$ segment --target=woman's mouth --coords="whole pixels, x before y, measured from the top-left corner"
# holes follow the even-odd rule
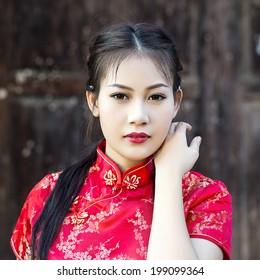
[[[130,133],[124,136],[124,138],[126,138],[132,143],[137,143],[135,144],[142,143],[143,143],[147,141],[150,137],[149,135],[143,132],[139,133],[135,132],[131,132],[133,133]]]

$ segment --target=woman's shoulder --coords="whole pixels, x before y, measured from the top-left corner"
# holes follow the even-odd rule
[[[43,190],[52,191],[61,173],[62,172],[56,172],[54,173],[50,173],[42,177],[34,187],[33,189],[34,191],[38,191]]]
[[[199,193],[207,193],[208,195],[212,195],[217,193],[222,195],[223,196],[228,196],[230,195],[228,189],[226,185],[223,181],[217,179],[213,179],[202,174],[202,173],[195,171],[189,171],[184,175],[182,183],[183,187],[183,191],[184,195]]]
[[[232,242],[232,198],[224,182],[210,178],[198,172],[191,171],[186,174],[183,179],[183,193],[184,209],[188,230],[191,237],[196,238],[201,238],[206,239],[215,243],[222,248],[224,255],[224,259],[230,259],[231,246]]]
[[[53,189],[58,179],[60,172],[45,175],[30,191],[20,212],[18,219],[14,228],[13,233],[11,239],[11,246],[17,259],[30,259],[30,242],[32,227],[40,213],[43,207],[46,200]]]
[[[46,199],[52,191],[54,187],[55,186],[61,172],[56,172],[54,173],[50,173],[46,175],[36,183],[29,193],[27,199],[27,203],[28,203],[32,201],[35,203],[37,201],[45,201]]]

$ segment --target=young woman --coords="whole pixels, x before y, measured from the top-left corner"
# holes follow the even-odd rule
[[[90,43],[88,61],[89,79],[87,83],[86,99],[93,116],[99,119],[103,135],[102,139],[88,148],[86,152],[77,163],[63,171],[45,176],[31,191],[24,205],[12,235],[11,245],[15,255],[19,259],[229,259],[231,251],[232,208],[230,195],[223,182],[208,178],[198,172],[190,171],[198,158],[201,138],[197,136],[187,145],[186,132],[191,130],[191,126],[183,122],[177,123],[173,121],[179,109],[183,95],[179,73],[182,69],[174,43],[166,30],[151,24],[142,23],[134,25],[116,25],[103,30],[94,36]]]

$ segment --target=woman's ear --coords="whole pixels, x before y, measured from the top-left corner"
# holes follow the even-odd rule
[[[174,117],[175,117],[180,107],[182,99],[183,99],[183,92],[181,88],[179,87],[175,94],[174,103]]]
[[[88,105],[94,117],[99,117],[98,101],[96,97],[95,93],[88,91],[86,91],[86,97]]]
[[[181,102],[183,98],[183,92],[181,88],[179,87],[175,94],[175,106],[177,107],[176,109],[178,110],[180,106]]]

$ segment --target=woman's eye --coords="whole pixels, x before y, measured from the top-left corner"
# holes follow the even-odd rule
[[[149,99],[149,100],[156,101],[161,101],[165,99],[166,97],[164,95],[160,94],[154,94],[150,96]]]
[[[115,98],[113,99],[123,100],[127,100],[128,98],[126,94],[122,93],[114,93],[116,94],[112,94],[111,97]]]

